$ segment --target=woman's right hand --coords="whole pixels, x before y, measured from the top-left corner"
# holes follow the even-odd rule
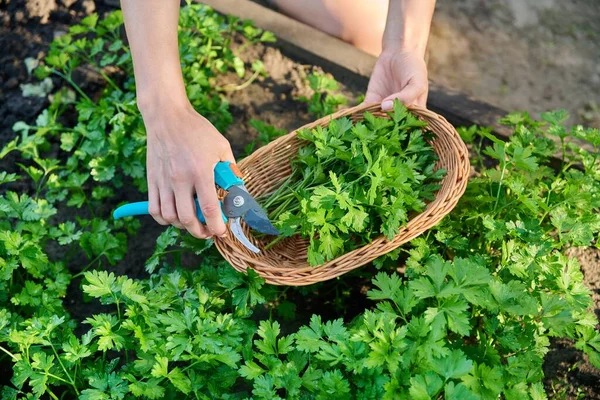
[[[186,95],[178,49],[178,33],[179,1],[151,0],[122,0],[121,4],[125,21],[127,36],[131,49],[135,75],[138,107],[143,117],[147,133],[147,171],[149,206],[150,213],[161,225],[171,224],[186,229],[194,236],[200,238],[223,236],[226,232],[214,182],[214,168],[219,161],[235,162],[228,142],[215,128],[212,124],[193,109]],[[197,219],[194,201],[196,195],[206,222],[206,227]]]
[[[179,228],[185,228],[189,233],[198,238],[208,238],[214,236],[223,237],[226,233],[226,228],[224,223],[214,181],[214,168],[219,161],[235,162],[229,143],[208,120],[196,112],[187,101],[182,105],[140,107],[147,132],[147,171],[149,211],[156,221],[163,225],[171,224]],[[196,215],[194,196],[197,196],[201,210],[206,220],[206,226],[199,221]]]

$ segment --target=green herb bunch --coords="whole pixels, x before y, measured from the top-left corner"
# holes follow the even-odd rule
[[[445,170],[435,168],[437,157],[428,140],[433,135],[425,129],[427,124],[410,113],[400,102],[396,102],[389,118],[379,117],[369,113],[364,113],[364,121],[354,123],[348,118],[333,120],[327,126],[298,132],[298,137],[305,141],[292,164],[292,175],[263,203],[270,211],[270,216],[285,237],[298,234],[310,238],[308,260],[311,265],[319,265],[367,243],[382,234],[391,239],[396,235],[400,227],[408,221],[410,212],[422,212],[428,200],[432,200],[439,187],[438,181],[445,175]]]

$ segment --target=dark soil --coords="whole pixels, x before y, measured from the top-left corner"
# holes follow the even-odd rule
[[[48,99],[44,97],[23,97],[20,85],[39,81],[34,77],[29,76],[25,63],[25,59],[30,58],[39,60],[44,57],[50,43],[54,38],[67,32],[70,26],[77,23],[83,18],[93,12],[97,12],[101,15],[112,10],[101,1],[85,0],[0,0],[0,145],[4,144],[15,136],[11,129],[14,123],[18,121],[33,122],[38,114],[48,105]],[[59,80],[54,80],[55,87],[60,84]]]
[[[0,112],[0,147],[15,136],[10,127],[17,121],[33,122],[40,111],[49,104],[46,98],[22,97],[19,84],[35,81],[28,74],[23,61],[28,57],[43,58],[51,40],[90,12],[92,1],[62,0],[31,1],[0,0]],[[287,131],[293,130],[313,120],[307,111],[307,106],[294,98],[310,93],[304,78],[314,67],[300,64],[285,56],[274,46],[256,46],[248,48],[241,56],[246,61],[263,60],[268,77],[262,77],[243,90],[229,93],[225,97],[229,101],[234,123],[224,134],[230,141],[237,157],[241,157],[244,148],[257,134],[247,123],[252,119],[258,119]],[[364,293],[376,271],[373,267],[366,267],[344,277],[343,286],[338,279],[311,287],[309,296],[301,289],[290,290],[288,299],[298,305],[296,318],[285,325],[286,330],[293,331],[301,324],[305,324],[312,313],[321,314],[324,319],[344,318],[348,322],[370,304]],[[545,382],[548,393],[554,393],[559,398],[574,398],[578,396],[593,399],[600,399],[600,371],[594,369],[587,361],[586,357],[574,348],[572,342],[562,340],[553,342],[544,367],[547,378]],[[148,217],[140,219],[142,226],[137,236],[130,238],[126,258],[109,269],[119,275],[125,274],[133,278],[147,277],[143,267],[145,260],[152,254],[156,237],[165,229]],[[588,285],[593,292],[596,313],[600,318],[600,249],[574,250],[571,255],[579,259]],[[105,307],[96,302],[86,302],[81,292],[79,280],[74,280],[69,288],[66,304],[73,317],[79,322],[95,312],[106,311]],[[343,93],[354,101],[366,88],[338,76]],[[130,187],[104,206],[109,210],[121,201],[133,201],[139,199],[140,194]],[[0,170],[14,170],[13,161],[6,157],[0,164]],[[218,83],[241,83],[236,74],[231,74]],[[5,377],[12,374],[10,366],[0,365],[0,371]],[[95,10],[103,13],[111,9],[97,1]],[[335,298],[344,298],[344,304],[337,304]],[[55,81],[55,87],[61,84]]]

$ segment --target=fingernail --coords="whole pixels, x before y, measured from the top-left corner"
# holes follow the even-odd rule
[[[218,236],[221,238],[226,238],[227,237],[227,233],[225,233],[221,235]]]
[[[393,101],[389,100],[387,100],[382,103],[382,109],[385,111],[391,110],[393,107]]]

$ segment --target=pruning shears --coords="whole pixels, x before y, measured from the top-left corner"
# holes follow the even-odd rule
[[[219,162],[214,169],[214,176],[215,184],[229,193],[220,201],[223,221],[231,220],[230,228],[234,236],[249,250],[255,253],[260,253],[259,249],[250,242],[243,232],[241,225],[241,218],[253,229],[259,232],[272,235],[279,235],[279,231],[270,222],[265,212],[247,190],[241,173],[235,164],[228,162]],[[113,212],[113,218],[118,219],[123,217],[149,214],[147,201],[122,205]],[[200,209],[197,199],[195,199],[197,218],[203,223],[207,222]]]

